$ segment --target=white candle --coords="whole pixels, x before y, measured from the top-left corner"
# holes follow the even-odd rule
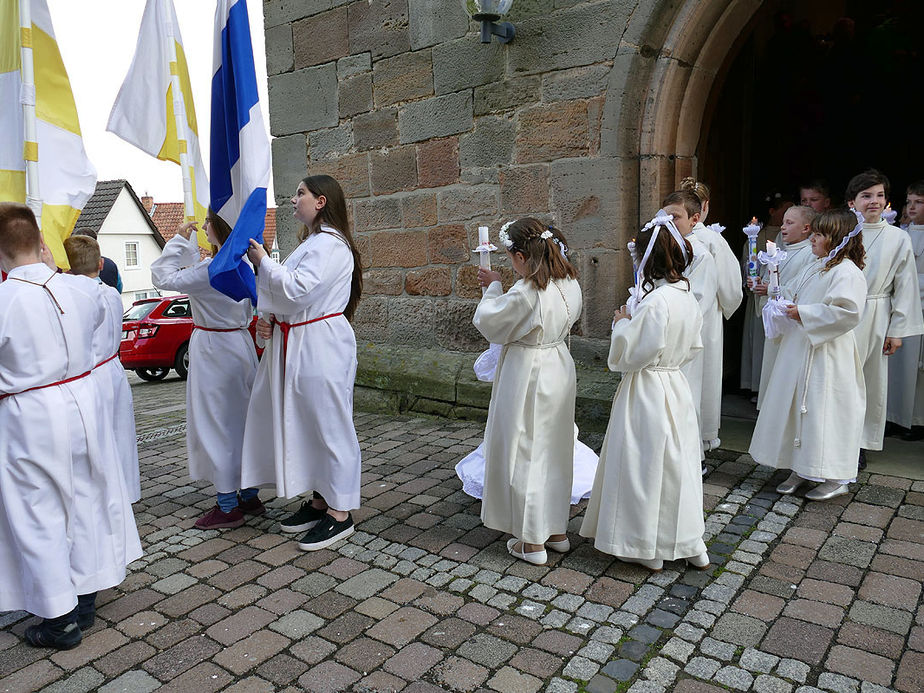
[[[479,245],[483,245],[489,243],[489,227],[485,226],[478,226],[478,241]]]
[[[766,251],[768,255],[772,257],[776,254],[777,248],[776,244],[772,241],[768,240],[766,243]]]

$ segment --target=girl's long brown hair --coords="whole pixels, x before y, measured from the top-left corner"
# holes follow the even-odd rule
[[[345,317],[351,322],[362,293],[362,268],[360,255],[351,233],[344,194],[340,184],[331,176],[320,174],[303,178],[302,183],[316,197],[324,196],[327,202],[315,218],[311,227],[303,226],[298,236],[299,241],[303,241],[309,236],[315,233],[331,233],[320,228],[323,223],[337,230],[340,234],[331,234],[347,243],[353,258],[353,267],[350,298],[344,311]]]
[[[219,246],[211,244],[211,254],[213,258],[216,255],[221,245],[223,245],[231,234],[232,230],[231,226],[215,212],[210,206],[207,210],[206,218],[212,229],[212,233],[219,242]]]
[[[827,239],[829,252],[837,246],[857,225],[857,217],[851,210],[842,208],[823,212],[817,215],[811,222],[811,230]],[[850,239],[844,248],[832,259],[826,262],[823,271],[829,270],[847,258],[854,262],[857,267],[862,270],[865,265],[865,251],[862,238],[862,231],[859,234]]]
[[[670,283],[684,281],[690,287],[689,280],[682,274],[692,261],[693,255],[693,250],[689,241],[684,237],[683,242],[686,247],[686,259],[681,248],[666,228],[662,228],[658,233],[651,253],[642,271],[642,289],[647,293],[653,289],[655,280],[663,279]],[[654,228],[640,230],[635,241],[637,254],[640,262],[651,239]]]
[[[567,249],[567,243],[561,231],[534,218],[527,217],[519,219],[508,227],[507,233],[513,244],[508,251],[523,253],[529,272],[525,278],[529,280],[540,290],[547,288],[551,279],[577,278],[578,274],[577,270],[563,254],[557,240]],[[547,230],[552,234],[552,238],[544,239],[540,236]]]

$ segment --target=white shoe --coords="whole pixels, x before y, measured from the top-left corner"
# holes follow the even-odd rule
[[[523,549],[525,543],[515,537],[507,541],[507,548],[509,553],[515,557],[532,564],[539,565],[544,565],[547,561],[547,553],[545,549],[533,552],[525,552]],[[515,547],[518,543],[520,546],[518,551]]]
[[[788,495],[792,494],[806,481],[793,471],[788,478],[776,488],[776,491],[781,494]]]
[[[707,441],[703,441],[703,447],[704,451],[708,451],[718,449],[721,444],[721,438],[715,438]]]
[[[702,465],[702,469],[701,473],[704,478],[709,472],[709,468],[705,465]]]
[[[710,560],[707,552],[704,552],[696,556],[689,557],[685,559],[691,565],[701,570],[709,569],[710,565]]]
[[[848,493],[849,488],[847,484],[842,484],[836,481],[827,481],[820,484],[816,487],[805,494],[805,498],[816,501],[821,501],[830,499]]]
[[[651,559],[651,560],[623,557],[617,557],[621,561],[638,564],[643,566],[654,572],[660,572],[663,568],[663,559]]]
[[[559,553],[565,553],[569,551],[571,547],[569,539],[567,537],[561,541],[545,541],[545,547]]]

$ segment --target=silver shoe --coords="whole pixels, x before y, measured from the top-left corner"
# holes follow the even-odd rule
[[[844,484],[834,481],[825,481],[805,494],[805,498],[814,501],[821,501],[831,499],[849,492],[848,484]]]
[[[547,553],[545,549],[534,552],[524,552],[525,543],[515,537],[507,541],[507,548],[509,553],[516,558],[535,565],[544,565],[547,561]],[[518,543],[521,545],[518,551],[515,547]]]
[[[788,495],[792,494],[806,481],[793,471],[788,478],[776,488],[776,491],[781,494]]]

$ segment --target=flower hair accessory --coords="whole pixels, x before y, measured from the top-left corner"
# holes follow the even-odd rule
[[[567,259],[567,248],[563,242],[557,238],[555,238],[554,241],[559,247],[561,255],[565,259]]]
[[[512,220],[505,223],[501,228],[499,232],[498,237],[499,241],[503,244],[506,249],[510,250],[513,246],[513,241],[511,240],[507,231],[509,227],[513,224],[515,220]]]
[[[551,230],[547,229],[541,233],[540,236],[541,239],[546,240],[553,238],[553,234],[552,234]]]

